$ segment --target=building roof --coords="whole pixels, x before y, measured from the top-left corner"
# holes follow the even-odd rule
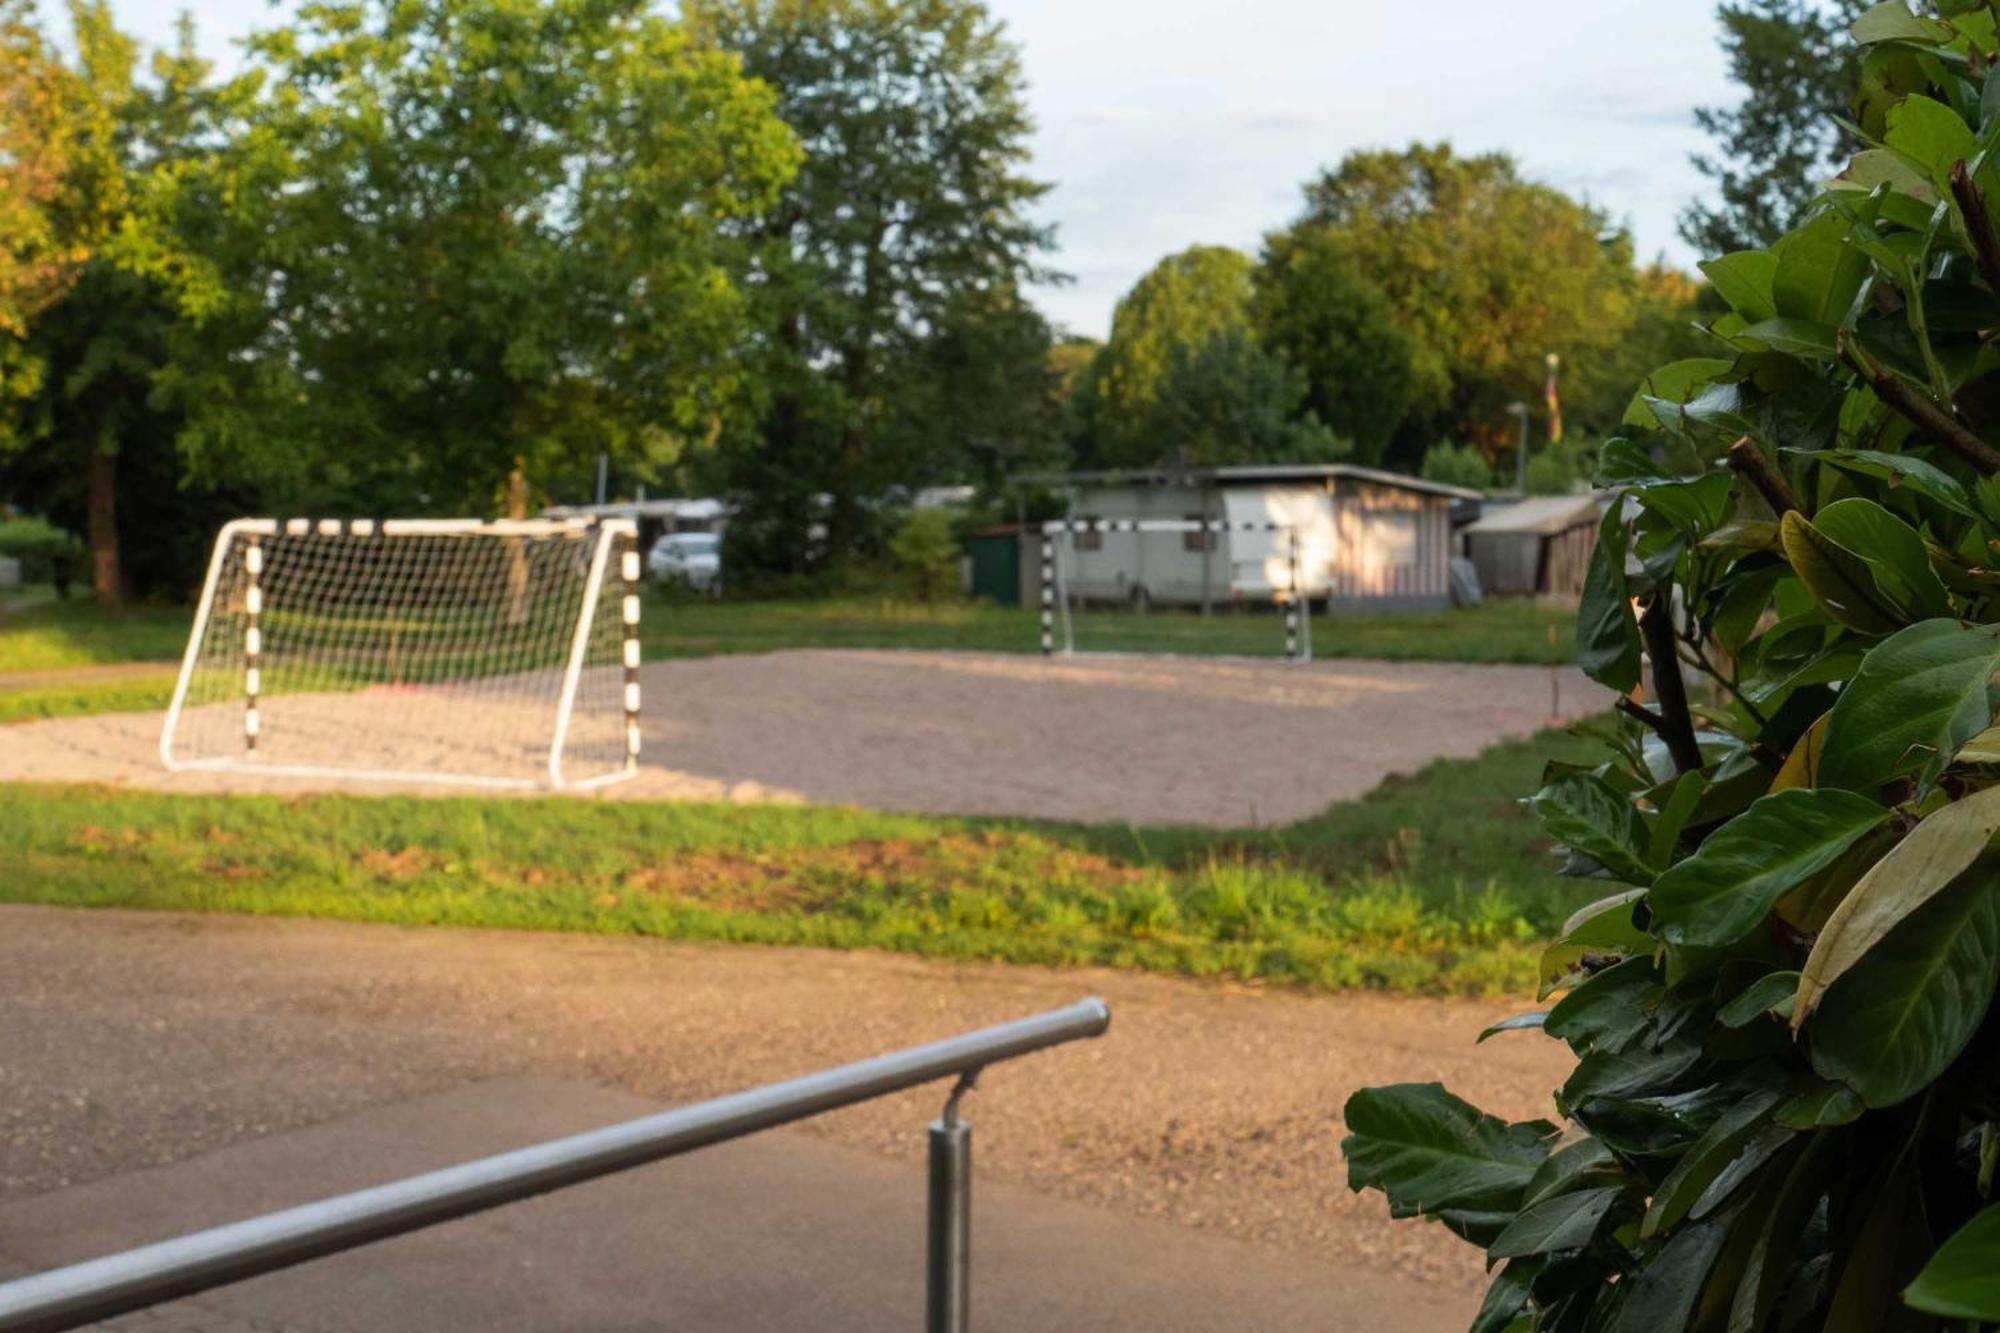
[[[1084,471],[1065,473],[1023,474],[1012,479],[1018,482],[1060,485],[1168,485],[1207,484],[1221,486],[1334,479],[1358,480],[1432,495],[1473,500],[1484,498],[1480,491],[1373,468],[1340,463],[1257,465],[1175,469],[1166,468]]]
[[[1532,497],[1501,505],[1489,501],[1480,518],[1461,530],[1468,534],[1493,533],[1555,534],[1583,524],[1597,522],[1601,513],[1597,498],[1591,495]]]
[[[649,518],[686,521],[709,521],[727,517],[728,507],[722,500],[711,498],[660,498],[641,500],[547,507],[542,513],[549,517],[583,517]]]

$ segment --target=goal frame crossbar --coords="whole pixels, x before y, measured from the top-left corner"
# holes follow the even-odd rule
[[[537,519],[309,518],[240,518],[223,524],[213,545],[195,615],[159,738],[159,756],[167,770],[239,772],[274,776],[515,789],[589,790],[634,778],[638,771],[640,556],[636,549],[637,523],[621,518],[574,517]],[[233,543],[243,537],[316,536],[336,537],[461,536],[523,537],[579,536],[596,533],[577,623],[571,635],[544,776],[514,776],[433,770],[251,762],[228,756],[185,758],[175,754],[174,740],[206,638],[222,571]],[[623,767],[581,778],[566,777],[563,762],[578,684],[606,579],[610,551],[620,538],[631,539],[621,554],[623,655],[626,755]],[[246,748],[254,748],[259,668],[252,650],[245,685],[249,706]]]
[[[1040,546],[1040,642],[1042,656],[1077,656],[1069,586],[1062,567],[1057,538],[1092,533],[1172,534],[1253,532],[1286,534],[1289,585],[1282,600],[1285,642],[1284,661],[1300,663],[1312,661],[1312,634],[1310,597],[1303,587],[1304,566],[1297,525],[1272,521],[1212,519],[1171,519],[1067,518],[1042,522]],[[1116,654],[1093,653],[1085,655],[1111,656]]]

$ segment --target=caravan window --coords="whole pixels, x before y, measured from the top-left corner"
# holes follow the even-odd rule
[[[1217,549],[1216,532],[1205,527],[1189,529],[1183,532],[1183,549],[1189,551],[1212,551]],[[1196,513],[1184,515],[1185,520],[1191,523],[1206,524],[1206,515]]]
[[[1091,525],[1075,535],[1076,549],[1084,551],[1094,551],[1101,550],[1103,546],[1103,531]],[[1086,514],[1080,517],[1081,522],[1093,525],[1100,521],[1099,516]]]

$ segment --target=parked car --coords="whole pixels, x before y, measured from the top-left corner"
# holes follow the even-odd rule
[[[696,591],[719,592],[721,584],[720,535],[713,533],[674,533],[661,536],[648,551],[646,566],[649,578],[657,582],[676,584]]]

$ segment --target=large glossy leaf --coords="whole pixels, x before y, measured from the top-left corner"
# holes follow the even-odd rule
[[[1525,1186],[1550,1149],[1554,1127],[1540,1122],[1510,1124],[1483,1113],[1435,1083],[1394,1085],[1360,1090],[1348,1098],[1343,1114],[1350,1133],[1342,1142],[1350,1189],[1379,1188],[1386,1196],[1396,1217],[1454,1209],[1513,1209]]]
[[[1799,980],[1792,1025],[1796,1028],[1813,1012],[1827,987],[1844,974],[1903,921],[1979,860],[2000,830],[2000,786],[1973,793],[1932,813],[1867,871],[1837,907],[1818,934]]]
[[[1652,430],[1659,423],[1649,402],[1683,403],[1717,376],[1729,370],[1733,363],[1725,359],[1700,357],[1683,359],[1658,368],[1648,375],[1626,409],[1622,423]],[[1642,475],[1655,475],[1657,470],[1647,458]],[[1632,475],[1620,479],[1631,480]]]
[[[1604,1218],[1623,1191],[1617,1187],[1600,1187],[1551,1196],[1522,1210],[1487,1250],[1490,1258],[1512,1258],[1581,1248],[1590,1242]]]
[[[1928,41],[1933,37],[1932,30],[1911,12],[1904,0],[1884,0],[1859,16],[1850,29],[1856,41],[1865,44],[1894,40]]]
[[[1537,1169],[1526,1189],[1524,1203],[1530,1205],[1559,1194],[1567,1193],[1584,1185],[1600,1185],[1623,1179],[1622,1170],[1615,1156],[1600,1140],[1584,1138],[1566,1144],[1554,1151]]]
[[[1915,1309],[1949,1318],[1992,1322],[2000,1320],[2000,1206],[1988,1207],[1947,1239],[1904,1292],[1904,1301]]]
[[[1867,560],[1818,531],[1812,522],[1796,511],[1787,512],[1780,524],[1780,542],[1794,571],[1821,609],[1838,623],[1867,635],[1887,635],[1902,627],[1908,620],[1876,585],[1875,574]]]
[[[1868,257],[1845,242],[1850,224],[1840,213],[1829,209],[1788,234],[1774,249],[1776,263],[1772,287],[1773,304],[1780,319],[1825,329],[1830,338],[1831,327],[1842,323],[1868,269]],[[1771,327],[1767,321],[1746,330],[1746,336],[1759,336],[1754,329]]]
[[[1728,1214],[1681,1229],[1633,1275],[1620,1284],[1625,1287],[1616,1311],[1606,1326],[1608,1333],[1656,1333],[1688,1329],[1698,1299],[1728,1235]]]
[[[1769,1318],[1784,1289],[1799,1236],[1817,1207],[1824,1186],[1820,1162],[1829,1136],[1809,1138],[1776,1191],[1769,1211],[1761,1221],[1758,1237],[1732,1298],[1727,1333],[1763,1333],[1769,1326]]]
[[[1737,1155],[1764,1129],[1774,1111],[1787,1095],[1787,1088],[1771,1087],[1751,1091],[1728,1109],[1679,1159],[1655,1191],[1642,1220],[1641,1237],[1649,1237],[1678,1224]]]
[[[1533,1279],[1540,1271],[1541,1259],[1511,1261],[1492,1282],[1467,1333],[1506,1333],[1530,1299]]]
[[[1717,1012],[1717,1021],[1726,1027],[1740,1028],[1768,1014],[1779,1014],[1788,1018],[1795,1002],[1800,974],[1792,971],[1777,971],[1765,974],[1733,998]]]
[[[1952,609],[1947,591],[1934,570],[1922,538],[1913,528],[1870,499],[1853,497],[1824,506],[1811,521],[1814,529],[1848,552],[1857,553],[1870,566],[1876,589],[1892,604],[1901,620],[1912,621],[1951,615]]]
[[[1737,251],[1713,260],[1702,261],[1698,266],[1716,290],[1738,315],[1751,324],[1775,317],[1778,313],[1773,300],[1773,288],[1778,262],[1776,256],[1767,251]]]
[[[1933,465],[1911,455],[1865,450],[1838,450],[1812,456],[1847,471],[1886,480],[1892,488],[1901,487],[1966,517],[1979,517],[1970,495],[1956,479]]]
[[[1595,974],[1574,989],[1549,1011],[1542,1025],[1547,1034],[1565,1041],[1580,1057],[1596,1050],[1621,1051],[1646,1028],[1661,992],[1652,958],[1634,957]]]
[[[1527,801],[1551,837],[1597,862],[1612,874],[1634,884],[1650,883],[1652,872],[1646,861],[1647,835],[1642,818],[1630,800],[1602,780],[1590,774],[1570,774],[1545,786]]]
[[[1578,667],[1599,683],[1619,693],[1630,692],[1640,680],[1641,648],[1625,574],[1626,536],[1619,502],[1613,501],[1600,524],[1599,537],[1588,566],[1578,612],[1576,632],[1576,651]]]
[[[1988,681],[2000,664],[2000,627],[1965,628],[1953,620],[1939,619],[1912,625],[1872,648],[1832,709],[1818,771],[1819,784],[1870,793],[1894,778],[1915,773],[1926,787],[1959,747],[1993,722]]]
[[[1661,874],[1646,897],[1660,935],[1672,943],[1721,946],[1733,943],[1758,928],[1784,893],[1836,860],[1859,839],[1888,820],[1888,812],[1873,801],[1849,791],[1817,788],[1788,790],[1764,796],[1706,840],[1695,854]]]
[[[1924,173],[1934,186],[1942,187],[1951,166],[1976,155],[1979,147],[1975,136],[1955,111],[1932,98],[1913,94],[1889,109],[1886,145]]]
[[[1898,1104],[1922,1090],[1955,1060],[1985,1017],[2000,970],[2000,885],[1982,865],[1961,876],[1900,924],[1828,990],[1808,1028],[1813,1067],[1825,1077],[1847,1083],[1871,1108]]]

